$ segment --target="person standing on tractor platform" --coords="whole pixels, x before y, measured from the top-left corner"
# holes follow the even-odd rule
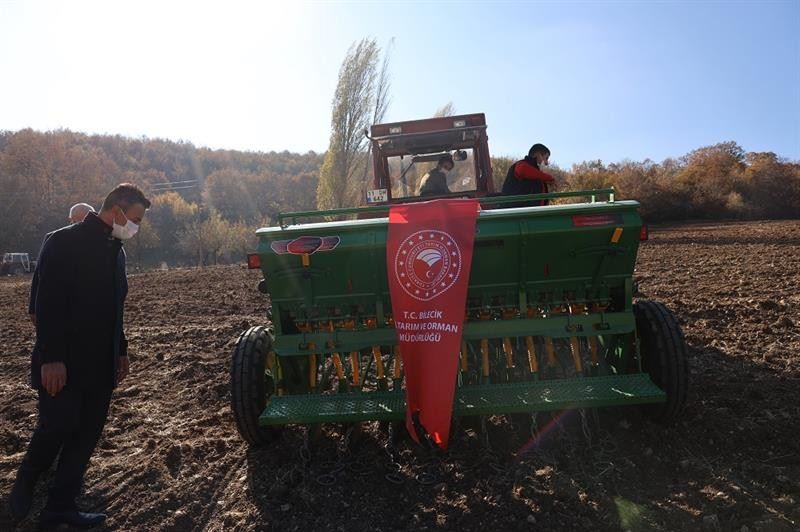
[[[90,205],[85,203],[77,203],[70,208],[68,219],[71,225],[82,222],[88,213],[95,212],[94,208]],[[34,272],[31,285],[31,289],[29,301],[29,316],[34,326],[36,325],[35,306],[36,295],[38,287],[38,267]],[[45,234],[41,249],[43,249],[44,244],[53,232]]]
[[[99,213],[89,213],[83,221],[53,232],[44,244],[38,264],[39,282],[35,304],[37,338],[32,357],[31,385],[38,391],[39,419],[19,469],[9,499],[12,518],[23,519],[29,512],[37,479],[59,457],[54,478],[45,507],[40,515],[41,527],[56,527],[64,524],[78,528],[89,528],[104,523],[105,514],[80,512],[76,505],[86,468],[105,424],[113,388],[127,376],[129,369],[127,342],[123,330],[123,308],[128,288],[122,242],[134,236],[150,204],[140,189],[133,184],[121,184],[108,194]]]
[[[542,144],[537,143],[532,146],[525,158],[512,164],[508,171],[502,190],[502,195],[521,195],[547,193],[550,187],[556,183],[553,176],[542,171],[541,168],[549,164],[550,150]],[[517,207],[547,204],[547,200],[535,200],[531,202],[524,202],[502,205],[506,207]]]
[[[428,196],[446,194],[451,192],[448,187],[446,173],[450,171],[454,168],[454,162],[452,156],[448,154],[439,158],[436,168],[424,175],[420,182],[418,196]]]

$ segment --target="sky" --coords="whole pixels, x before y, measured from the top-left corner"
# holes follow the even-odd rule
[[[339,68],[351,43],[372,37],[390,54],[391,100],[386,121],[426,118],[450,101],[458,113],[486,113],[491,154],[521,158],[533,143],[542,142],[552,150],[551,162],[565,168],[585,160],[622,161],[679,157],[699,147],[733,139],[747,151],[770,151],[800,161],[800,0],[718,1],[396,2],[79,1],[0,0],[0,130],[57,129],[187,141],[208,148],[259,151],[325,151],[329,140],[331,105]]]

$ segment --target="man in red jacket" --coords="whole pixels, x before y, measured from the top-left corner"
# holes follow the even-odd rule
[[[524,159],[516,162],[509,168],[502,190],[503,195],[519,195],[547,193],[550,187],[556,183],[553,177],[540,169],[549,164],[550,150],[542,144],[537,143],[532,146]],[[547,204],[547,200],[529,201],[503,205],[507,207],[516,207]]]

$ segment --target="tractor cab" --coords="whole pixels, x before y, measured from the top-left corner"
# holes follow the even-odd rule
[[[374,176],[373,187],[367,191],[367,204],[376,205],[421,201],[445,197],[483,197],[494,193],[485,117],[483,113],[479,113],[373,125],[370,130],[370,137],[373,153]],[[418,193],[420,182],[426,173],[436,167],[438,159],[449,154],[454,162],[454,168],[447,173],[447,185],[450,192],[433,196],[420,197]]]

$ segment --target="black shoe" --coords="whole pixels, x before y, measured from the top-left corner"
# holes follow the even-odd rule
[[[16,521],[24,519],[28,514],[32,505],[34,490],[38,475],[20,470],[17,475],[16,479],[9,497],[9,508],[12,518]]]
[[[41,512],[40,521],[41,527],[46,528],[56,527],[62,525],[67,525],[74,528],[85,529],[89,529],[104,523],[107,517],[104,513],[91,513],[74,510],[62,512],[57,512],[45,509]]]

